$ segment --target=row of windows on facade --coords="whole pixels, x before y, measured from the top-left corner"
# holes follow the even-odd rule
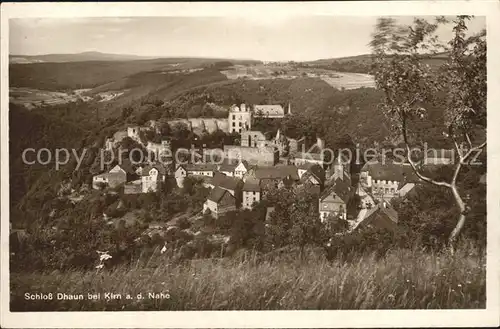
[[[380,187],[380,188],[375,187],[373,188],[374,192],[389,193],[389,192],[391,193],[395,193],[396,191],[396,189],[394,188],[384,188]]]

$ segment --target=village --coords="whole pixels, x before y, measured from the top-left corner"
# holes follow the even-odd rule
[[[171,144],[166,138],[157,143],[140,139],[141,131],[158,129],[158,124],[152,120],[145,127],[129,126],[126,130],[117,132],[105,142],[104,150],[111,151],[118,147],[123,139],[128,137],[140,144],[148,151],[156,155],[156,161],[151,159],[135,164],[125,159],[106,172],[93,176],[93,189],[118,188],[123,187],[123,194],[137,194],[155,192],[168,180],[174,180],[177,187],[181,189],[187,176],[200,180],[205,188],[209,188],[210,192],[198,215],[208,214],[215,218],[238,209],[250,209],[266,198],[266,193],[271,189],[306,187],[317,196],[317,209],[321,223],[330,224],[340,218],[348,223],[347,233],[362,227],[375,227],[393,231],[397,229],[398,215],[391,205],[391,199],[406,196],[420,182],[409,163],[376,162],[370,161],[363,166],[356,180],[351,175],[350,164],[352,160],[340,153],[333,159],[325,159],[325,142],[318,137],[316,143],[306,150],[304,138],[298,139],[289,138],[279,131],[269,140],[262,131],[252,130],[252,123],[256,117],[278,120],[292,114],[291,105],[252,105],[243,104],[230,106],[226,125],[221,128],[227,132],[240,134],[239,145],[224,145],[223,150],[204,147],[198,153],[194,148],[187,151],[186,161],[175,161]],[[442,165],[449,164],[453,157],[449,151],[426,158],[427,164]],[[272,214],[273,207],[269,205],[266,218]]]

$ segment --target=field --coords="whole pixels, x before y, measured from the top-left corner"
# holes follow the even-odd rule
[[[353,89],[365,87],[370,88],[375,88],[374,77],[368,74],[342,72],[321,68],[298,66],[290,64],[277,65],[275,64],[257,64],[252,66],[235,65],[228,69],[221,72],[229,79],[239,79],[243,78],[252,80],[273,79],[295,79],[301,77],[316,77],[321,79],[333,87],[339,89]]]
[[[78,100],[87,101],[91,100],[91,97],[83,95],[88,89],[82,89],[71,92],[62,92],[50,91],[26,88],[16,88],[14,87],[9,89],[9,99],[11,103],[22,105],[29,109],[45,105],[55,105],[78,101]]]
[[[246,310],[311,309],[458,309],[485,307],[485,256],[472,251],[459,251],[454,255],[402,249],[391,251],[384,258],[378,258],[373,255],[358,256],[345,262],[340,260],[328,261],[310,249],[304,254],[285,253],[271,257],[258,256],[250,252],[232,258],[196,260],[182,263],[171,262],[157,251],[145,264],[120,267],[109,271],[33,273],[11,273],[11,311],[161,310]],[[53,294],[53,301],[29,301],[24,298],[25,292]],[[57,300],[57,293],[72,295],[83,294],[84,301],[66,300]],[[106,292],[120,294],[123,298],[106,300],[104,296]],[[87,293],[101,294],[100,300],[87,300]],[[149,298],[149,293],[158,294],[163,293],[167,298]],[[135,298],[140,293],[144,299]],[[127,300],[127,293],[133,298]]]

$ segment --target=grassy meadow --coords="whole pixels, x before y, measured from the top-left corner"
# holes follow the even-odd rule
[[[364,309],[449,309],[484,308],[486,299],[485,256],[475,251],[460,250],[454,254],[401,249],[391,251],[382,258],[372,255],[355,256],[347,261],[335,260],[329,261],[316,252],[309,250],[300,255],[288,253],[270,257],[248,252],[232,258],[194,260],[182,262],[175,262],[157,252],[145,262],[115,268],[111,270],[97,270],[84,273],[77,271],[42,273],[11,273],[11,311],[22,311],[181,310],[223,310]],[[25,300],[25,292],[53,294],[53,300]],[[57,292],[68,294],[83,294],[84,300],[57,300]],[[104,293],[121,294],[122,299],[106,299]],[[88,300],[87,293],[102,295],[99,300]],[[164,294],[163,298],[149,298],[149,293]],[[126,294],[130,294],[132,299],[126,299]],[[136,299],[140,292],[143,299]]]

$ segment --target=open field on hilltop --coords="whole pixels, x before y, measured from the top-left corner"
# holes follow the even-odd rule
[[[371,88],[375,87],[373,76],[367,74],[342,72],[321,68],[298,66],[292,64],[272,65],[257,64],[251,66],[235,65],[228,69],[220,72],[225,74],[228,79],[238,79],[243,78],[251,80],[274,79],[295,79],[301,77],[316,77],[321,79],[333,87],[339,89],[354,89],[364,87]]]
[[[84,101],[88,101],[92,98],[83,94],[88,90],[85,89],[77,90],[70,92],[59,92],[26,88],[18,88],[14,87],[9,89],[9,101],[12,103],[22,105],[29,109],[45,105],[57,105],[71,102],[75,102],[79,100]]]
[[[299,309],[457,309],[485,307],[485,256],[470,252],[461,251],[453,256],[447,254],[427,253],[420,251],[394,250],[381,259],[371,255],[359,256],[346,262],[339,260],[329,262],[310,250],[303,256],[288,254],[267,258],[250,253],[229,259],[216,260],[206,259],[174,264],[157,252],[143,265],[122,266],[109,271],[33,273],[11,273],[11,311],[156,310],[256,310]],[[29,301],[24,298],[25,292],[54,294],[53,301]],[[57,300],[56,293],[84,294],[84,301]],[[107,300],[103,297],[106,292],[122,295],[122,299]],[[88,293],[101,294],[101,299],[94,301],[86,299]],[[149,294],[169,294],[170,298],[157,299],[149,298]],[[130,294],[134,298],[126,300],[126,294]],[[143,299],[135,298],[141,292]]]

